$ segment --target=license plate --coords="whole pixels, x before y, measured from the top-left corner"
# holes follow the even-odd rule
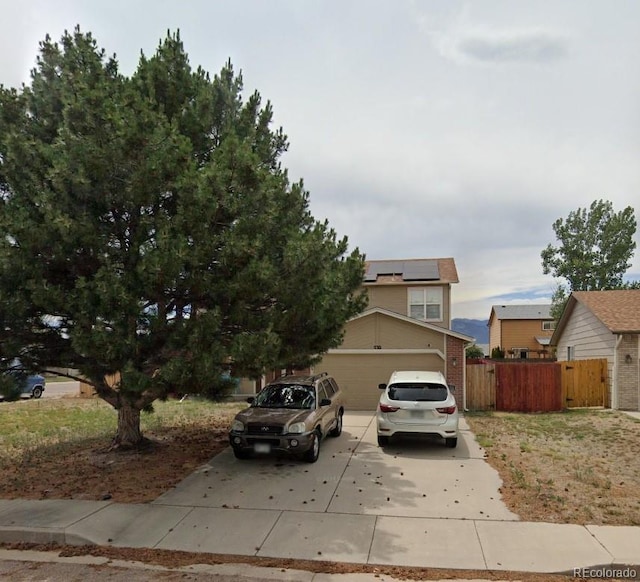
[[[268,453],[272,450],[270,444],[264,443],[255,443],[254,446],[254,451],[257,453]]]
[[[421,410],[411,410],[410,412],[410,416],[413,418],[422,418],[423,416],[423,411]]]

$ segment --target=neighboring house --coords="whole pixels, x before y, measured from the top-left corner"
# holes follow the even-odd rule
[[[462,409],[465,399],[465,347],[473,342],[473,338],[451,330],[451,285],[459,282],[454,260],[449,258],[368,261],[363,285],[369,295],[368,309],[345,324],[343,344],[339,348],[330,350],[313,371],[327,371],[334,376],[345,392],[348,408],[372,411],[376,406],[380,395],[378,384],[387,382],[393,370],[430,370],[443,372],[449,384],[456,386],[455,395]]]
[[[640,410],[640,290],[635,290],[578,291],[571,294],[551,340],[552,345],[556,347],[558,361],[607,358],[608,364],[611,408],[626,410]]]
[[[556,323],[550,313],[551,305],[493,305],[488,323],[489,329],[489,356],[496,347],[504,351],[505,358],[521,359],[538,358],[547,358],[551,356],[550,341]]]

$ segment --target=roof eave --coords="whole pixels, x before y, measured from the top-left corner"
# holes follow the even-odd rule
[[[627,334],[631,335],[634,334],[640,334],[640,330],[624,330],[612,329],[611,332],[618,335]]]

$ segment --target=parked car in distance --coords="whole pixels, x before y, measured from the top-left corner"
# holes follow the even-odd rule
[[[379,387],[383,392],[380,398],[376,416],[378,445],[382,447],[388,445],[391,438],[395,436],[425,435],[440,436],[448,447],[453,448],[457,446],[459,414],[455,398],[444,377],[440,372],[426,371],[397,371],[392,373],[388,384],[380,384]]]
[[[17,398],[19,394],[22,397],[29,396],[27,397],[37,399],[41,397],[46,387],[46,381],[45,377],[39,374],[30,375],[26,375],[20,370],[13,369],[4,373],[7,376],[11,377],[14,384],[11,388],[12,399]],[[4,399],[4,397],[0,393],[0,399]]]
[[[26,383],[22,389],[22,395],[28,395],[32,398],[37,399],[41,397],[45,389],[46,383],[45,377],[39,374],[34,375],[27,376]]]
[[[253,454],[285,453],[303,456],[306,461],[313,463],[319,458],[321,440],[328,435],[335,437],[341,435],[344,411],[343,394],[333,378],[325,372],[320,374],[309,376],[284,376],[273,381],[266,386],[254,397],[248,399],[250,406],[237,414],[229,430],[229,439],[235,456],[240,459],[247,459]]]

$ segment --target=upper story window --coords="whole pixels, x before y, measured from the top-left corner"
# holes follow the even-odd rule
[[[545,331],[551,331],[555,330],[556,326],[556,322],[554,321],[543,321],[542,324],[542,330]]]
[[[422,287],[420,288],[409,288],[408,292],[409,302],[409,316],[412,318],[427,321],[442,321],[443,305],[443,292],[442,287]]]

